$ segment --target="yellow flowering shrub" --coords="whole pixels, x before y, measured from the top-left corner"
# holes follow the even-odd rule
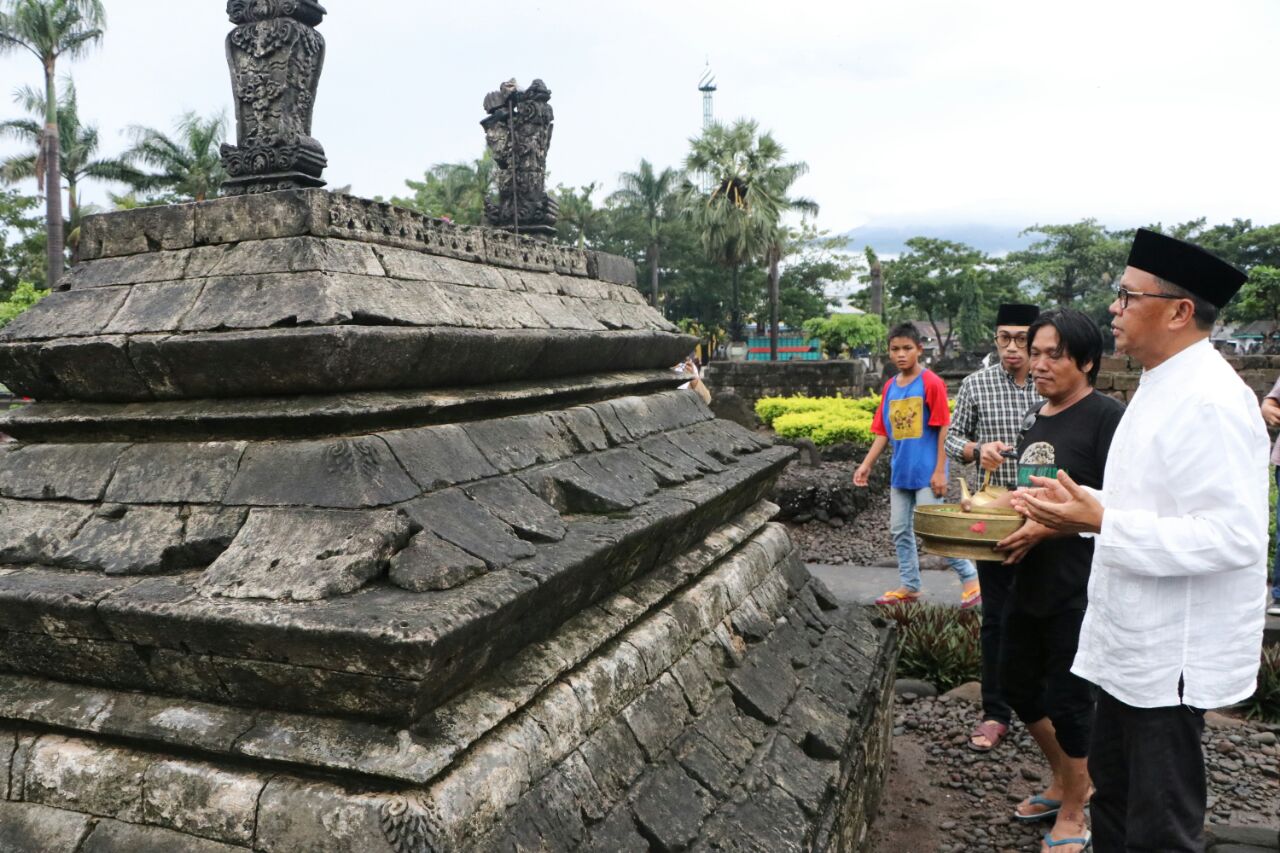
[[[755,407],[756,415],[782,438],[808,438],[819,446],[847,442],[870,444],[873,439],[871,424],[876,410],[880,403],[880,395],[872,394],[860,398],[834,397],[766,397],[759,400]],[[954,399],[948,402],[954,409]]]
[[[873,416],[880,399],[877,394],[860,398],[832,397],[810,398],[801,396],[793,397],[762,397],[756,404],[756,414],[779,435],[785,438],[807,438],[820,446],[846,442],[869,444],[872,440],[870,429]]]

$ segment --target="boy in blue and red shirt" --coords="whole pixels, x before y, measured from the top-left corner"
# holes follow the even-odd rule
[[[950,419],[946,386],[941,377],[919,364],[923,351],[920,332],[908,322],[894,328],[888,335],[889,354],[900,372],[886,382],[870,431],[876,436],[870,450],[852,478],[856,486],[866,487],[872,467],[888,443],[892,440],[890,530],[897,554],[901,585],[878,598],[876,604],[913,603],[920,595],[921,580],[913,520],[915,506],[940,503],[947,493],[948,463],[943,447]],[[962,609],[982,603],[976,569],[969,560],[947,558],[950,565],[963,582]]]

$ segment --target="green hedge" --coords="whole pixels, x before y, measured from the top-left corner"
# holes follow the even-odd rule
[[[821,446],[845,442],[868,444],[872,441],[871,424],[874,413],[880,402],[878,394],[860,398],[830,397],[811,398],[802,396],[761,398],[755,406],[756,414],[780,436],[786,438],[806,438]]]

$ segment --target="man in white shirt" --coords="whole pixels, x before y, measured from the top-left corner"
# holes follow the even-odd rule
[[[1203,711],[1244,700],[1255,690],[1265,615],[1256,600],[1266,572],[1268,512],[1268,438],[1254,395],[1207,340],[1218,311],[1244,283],[1245,274],[1196,246],[1140,228],[1111,309],[1116,346],[1145,368],[1139,386],[1114,436],[1101,492],[1081,488],[1063,473],[1055,480],[1032,479],[1038,489],[1015,496],[1014,506],[1032,519],[1059,530],[1096,535],[1086,614],[1072,671],[1101,688],[1088,761],[1096,792],[1092,800],[1093,842],[1098,853],[1202,851],[1206,788],[1202,750]]]

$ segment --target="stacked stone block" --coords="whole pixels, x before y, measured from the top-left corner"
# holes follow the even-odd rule
[[[639,299],[628,263],[507,234],[453,227],[402,210],[317,191],[291,191],[110,215],[85,224],[86,263],[0,338],[0,379],[40,401],[9,414],[1,429],[19,439],[0,454],[0,850],[304,850],[859,849],[884,774],[893,638],[859,612],[843,611],[804,569],[765,495],[793,453],[713,415],[666,367],[692,344]]]

